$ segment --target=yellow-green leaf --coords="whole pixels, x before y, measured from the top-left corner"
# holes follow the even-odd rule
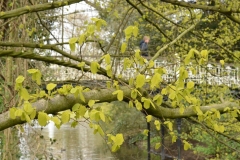
[[[85,98],[82,92],[79,92],[80,100],[83,100],[81,101],[85,102]]]
[[[57,117],[52,117],[51,120],[52,121],[56,124],[54,125],[60,125],[61,123],[60,119]]]
[[[16,119],[16,115],[15,114],[16,108],[14,107],[12,108],[10,108],[10,114],[9,112],[10,115],[11,120],[12,119]]]
[[[103,112],[99,112],[100,119],[104,122],[105,122],[105,116]]]
[[[69,43],[71,51],[75,51],[75,43],[77,42],[78,38],[76,37],[72,37],[74,38],[69,39]]]
[[[73,112],[78,110],[80,106],[79,102],[78,104],[77,102],[72,108],[72,110]]]
[[[193,81],[189,81],[187,84],[187,88],[190,89],[192,89],[194,86],[194,82]]]
[[[200,54],[201,54],[202,57],[206,59],[208,56],[208,51],[206,50],[202,50]]]
[[[23,113],[25,119],[29,124],[31,121],[31,120],[29,116],[30,115],[28,115],[25,113]]]
[[[123,91],[122,90],[118,90],[118,92],[117,97],[119,101],[122,101],[123,99]]]
[[[188,55],[186,58],[185,56],[184,63],[186,65],[188,65],[190,62],[190,57]]]
[[[66,123],[68,123],[70,120],[70,115],[69,111],[64,111],[61,116],[61,120],[63,124]]]
[[[135,103],[137,110],[141,111],[142,109],[142,104],[141,103],[137,101],[136,103],[135,101]]]
[[[78,41],[79,45],[82,45],[84,42],[86,37],[85,34],[81,34]]]
[[[104,57],[106,64],[110,64],[111,63],[111,59],[110,54],[106,54]]]
[[[137,90],[135,89],[134,88],[131,92],[131,97],[134,99],[138,98],[137,97]]]
[[[89,25],[87,29],[87,33],[91,35],[93,34],[95,30],[95,26],[93,25]]]
[[[117,134],[115,138],[115,142],[114,140],[115,144],[117,144],[119,146],[123,144],[124,140],[123,138],[123,134]]]
[[[133,31],[133,26],[128,26],[124,31],[126,39],[127,40],[130,38]]]
[[[27,70],[28,73],[33,74],[38,72],[38,69],[31,69]]]
[[[183,140],[184,146],[184,150],[187,150],[191,148],[191,145],[185,140]]]
[[[91,65],[90,68],[92,73],[95,74],[98,72],[99,65],[98,62],[94,61],[90,63],[92,64]]]
[[[155,73],[151,80],[151,85],[150,86],[153,90],[154,87],[158,87],[160,83],[162,80],[161,75],[159,73]]]
[[[155,148],[156,150],[160,148],[161,146],[161,144],[160,143],[156,143],[155,146]]]
[[[146,115],[147,122],[150,122],[152,119],[152,115],[148,115],[147,117]]]
[[[95,104],[95,100],[89,100],[88,105],[90,107],[91,107]]]
[[[115,152],[121,147],[116,144],[114,144],[111,149],[113,151],[111,152]]]
[[[17,117],[21,117],[23,113],[24,112],[20,109],[17,109],[15,112],[15,116]]]
[[[79,116],[82,116],[82,118],[85,114],[87,110],[87,108],[85,106],[81,105],[80,106],[78,112]]]
[[[48,121],[48,115],[47,114],[43,112],[39,112],[38,115],[38,122],[40,126],[46,126],[46,125]]]
[[[124,53],[126,51],[127,45],[124,41],[121,46],[121,53]]]
[[[123,99],[123,91],[121,90],[117,90],[112,93],[113,95],[117,94],[117,99],[120,101],[124,100]]]
[[[163,96],[159,94],[158,94],[154,96],[153,101],[157,101],[156,102],[157,105],[161,105],[162,104]]]
[[[224,126],[222,125],[220,126],[219,127],[219,132],[223,133],[225,130]]]
[[[148,135],[149,130],[148,129],[144,129],[143,133],[145,136],[149,136]]]
[[[150,107],[151,101],[148,99],[144,97],[142,97],[142,102],[145,104],[143,105],[145,109],[149,109]]]
[[[74,121],[71,123],[71,127],[75,128],[77,126],[78,122],[79,121]]]
[[[224,60],[220,60],[220,64],[223,66],[225,64]]]
[[[39,85],[41,85],[41,79],[42,75],[40,71],[39,71],[36,73],[35,74],[36,83]]]
[[[47,85],[47,89],[48,91],[52,91],[57,85],[53,83],[51,83]]]
[[[162,95],[166,95],[167,93],[166,87],[165,89],[164,87],[161,91],[161,92]]]
[[[176,92],[171,92],[169,95],[169,99],[173,100],[174,99],[176,98]]]
[[[129,107],[133,107],[133,102],[131,101],[129,101]]]
[[[172,122],[168,121],[165,121],[164,124],[168,124],[167,125],[170,131],[174,130],[173,129],[173,125]]]
[[[97,131],[98,129],[98,133],[102,136],[104,136],[104,132],[100,126],[98,126]]]
[[[85,66],[85,62],[81,62],[77,65],[80,67],[84,67]]]
[[[26,101],[28,101],[30,98],[30,96],[28,92],[25,88],[22,88],[20,91],[20,96]]]
[[[33,110],[29,116],[31,117],[29,118],[33,120],[34,119],[35,119],[37,113],[35,108],[34,110],[33,108]]]
[[[27,101],[25,101],[24,104],[24,110],[27,114],[28,113],[29,116],[34,110],[31,104],[32,103],[30,103]]]
[[[136,88],[140,88],[144,86],[143,85],[145,84],[145,75],[139,74],[136,78]]]
[[[16,79],[16,83],[22,83],[23,82],[25,78],[24,77],[20,75],[20,77],[19,75]]]
[[[139,30],[137,26],[134,26],[132,29],[132,30],[134,37],[137,37]]]
[[[181,105],[179,109],[180,114],[182,115],[184,113],[184,109],[185,110],[183,105]]]
[[[155,126],[157,130],[160,130],[160,124],[161,124],[159,120],[155,120],[154,123]]]

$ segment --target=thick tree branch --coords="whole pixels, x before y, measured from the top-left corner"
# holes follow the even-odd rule
[[[74,104],[79,103],[85,105],[89,102],[88,101],[94,98],[95,100],[99,100],[99,102],[110,102],[115,101],[117,100],[117,96],[112,94],[115,90],[116,89],[102,89],[98,90],[92,90],[87,92],[83,92],[83,96],[85,97],[85,102],[81,101],[80,98],[76,98],[74,95],[70,94],[66,96],[62,96],[58,95],[48,100],[42,99],[32,104],[32,106],[36,107],[37,112],[41,111],[45,111],[46,113],[51,114],[55,113],[69,109],[71,109]],[[146,109],[147,113],[159,118],[179,118],[195,116],[197,115],[193,108],[191,107],[186,108],[183,114],[181,114],[178,108],[172,109],[174,108],[165,108],[161,106],[156,106],[156,108],[151,107],[151,108],[147,110]],[[8,111],[0,115],[0,131],[5,129],[16,125],[19,124],[26,123],[18,118],[16,119],[10,119],[9,117],[9,113]],[[233,102],[225,102],[221,104],[216,104],[205,106],[201,106],[200,108],[202,111],[204,113],[214,108],[215,109],[220,110],[218,111],[223,112],[224,108],[228,107],[231,108],[235,107],[240,108],[240,106],[237,104]],[[131,89],[128,87],[130,86],[126,86],[121,88],[124,94],[125,99],[123,99],[127,102],[129,101],[129,97],[131,97]]]
[[[16,9],[6,12],[1,12],[0,15],[0,19],[5,19],[19,16],[25,14],[29,13],[42,11],[49,10],[62,7],[65,6],[67,6],[71,4],[78,3],[85,0],[66,0],[64,1],[57,1],[50,3],[39,4],[37,5],[31,6],[27,6],[20,8]]]
[[[147,110],[147,113],[156,117],[163,118],[184,118],[193,116],[197,116],[196,112],[194,111],[192,107],[186,107],[183,114],[180,114],[180,109],[178,108],[165,108],[160,106],[155,109],[152,106],[151,108]],[[220,104],[215,104],[204,106],[200,106],[201,111],[204,113],[212,109],[215,109],[222,113],[223,113],[225,108],[227,107],[231,108],[235,107],[239,109],[240,109],[240,108],[239,104],[232,102],[226,101]]]
[[[111,94],[116,90],[112,89],[102,89],[100,90],[94,90],[87,92],[83,92],[83,94],[85,98],[85,102],[81,101],[80,98],[76,98],[74,95],[70,94],[66,96],[62,96],[58,95],[53,98],[49,100],[42,99],[32,104],[33,107],[36,107],[37,112],[40,111],[44,111],[49,114],[54,113],[55,113],[66,110],[72,108],[74,104],[79,103],[85,105],[89,102],[88,101],[94,98],[95,100],[99,100],[99,102],[109,102],[117,100],[117,99],[116,95]],[[19,118],[15,119],[10,119],[9,114],[9,112],[6,112],[0,115],[0,130],[4,130],[5,129],[16,125],[19,124],[25,123],[25,121],[21,121]],[[122,87],[121,89],[123,90],[126,97],[130,97],[131,93],[131,90],[127,87]]]

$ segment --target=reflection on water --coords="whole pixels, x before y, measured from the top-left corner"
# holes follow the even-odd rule
[[[47,157],[52,157],[53,159],[70,160],[113,160],[117,159],[110,151],[107,146],[103,139],[98,134],[94,135],[92,130],[86,125],[79,125],[74,128],[71,128],[70,125],[62,125],[60,130],[55,127],[53,123],[51,123],[42,129],[40,127],[33,129],[28,129],[28,127],[24,130],[31,130],[31,132],[26,132],[27,136],[21,136],[21,152],[23,153],[22,160],[38,159],[33,157],[32,154],[35,154],[35,157],[39,155],[42,157],[46,156]],[[34,137],[41,137],[35,139]],[[44,147],[45,151],[42,150]],[[54,143],[54,138],[56,140]],[[34,139],[36,140],[34,143]],[[33,150],[36,149],[36,151]]]
[[[35,127],[33,130],[31,127],[25,126],[25,133],[21,135],[20,142],[21,140],[20,148],[22,155],[21,160],[44,159],[50,158],[60,160],[132,160],[136,159],[139,160],[146,160],[147,154],[140,150],[136,147],[123,146],[118,153],[112,154],[106,143],[103,139],[99,134],[94,135],[93,130],[89,128],[87,124],[79,125],[72,129],[69,124],[61,126],[61,129],[58,130],[53,123],[51,123],[42,129],[39,127]]]

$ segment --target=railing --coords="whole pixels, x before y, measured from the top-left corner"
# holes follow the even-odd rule
[[[188,77],[187,81],[191,80],[197,83],[206,83],[210,85],[219,85],[223,84],[231,87],[234,86],[240,86],[240,76],[238,68],[234,68],[230,66],[225,66],[225,67],[218,65],[216,66],[209,64],[205,67],[196,66],[196,67],[189,66],[185,68],[188,70]],[[91,72],[84,73],[76,69],[61,67],[57,65],[52,65],[46,70],[47,76],[46,81],[51,80],[57,81],[76,80],[108,80],[108,78],[104,76],[90,73]],[[179,71],[180,63],[169,63],[165,62],[155,61],[154,64],[154,68],[164,67],[167,73],[162,76],[163,80],[168,82],[172,82],[176,81],[179,75]],[[114,64],[112,69],[116,76],[121,75],[123,78],[128,79],[131,77],[135,77],[138,73],[138,72],[141,67],[138,65],[134,65],[130,68],[123,70],[123,61],[119,61]],[[151,71],[146,73],[148,77],[152,75],[153,69]],[[196,74],[193,74],[190,68],[194,68]],[[104,68],[104,64],[100,65]]]

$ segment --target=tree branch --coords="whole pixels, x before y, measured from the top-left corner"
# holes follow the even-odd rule
[[[37,112],[41,111],[45,111],[45,113],[52,114],[50,113],[55,113],[66,110],[72,108],[74,104],[79,103],[85,105],[89,102],[88,101],[94,98],[95,100],[99,100],[99,102],[109,102],[117,100],[117,99],[116,95],[111,94],[116,90],[112,89],[103,89],[99,90],[92,90],[88,92],[83,92],[83,96],[85,97],[85,102],[81,101],[80,98],[76,98],[74,95],[70,94],[66,96],[62,96],[58,95],[54,97],[49,100],[42,99],[32,104],[33,107],[36,107]],[[6,112],[0,115],[0,131],[5,129],[16,125],[25,123],[25,121],[21,121],[20,117],[16,119],[11,119],[9,116],[9,111]],[[131,90],[127,87],[122,87],[121,89],[123,90],[126,97],[130,97],[131,93]]]
[[[53,50],[66,57],[67,58],[74,60],[78,62],[85,62],[86,65],[90,66],[91,64],[92,63],[88,61],[83,59],[78,58],[77,56],[71,55],[64,51],[58,48],[55,44],[49,45],[43,45],[32,43],[28,43],[10,42],[0,42],[0,46],[17,47],[37,48],[42,49],[46,49]],[[79,67],[76,65],[70,64],[67,62],[60,61],[55,59],[51,59],[50,57],[45,57],[37,55],[32,53],[24,52],[15,52],[11,50],[9,51],[1,51],[0,49],[0,57],[2,56],[19,57],[29,59],[33,59],[46,62],[52,63],[64,66],[73,68],[77,69],[81,69],[81,67]],[[99,70],[99,74],[103,75],[108,77],[110,76],[107,76],[106,71],[104,68],[100,67]],[[84,71],[89,71],[89,69],[84,69]]]
[[[50,57],[46,57],[40,56],[36,54],[28,52],[16,52],[12,50],[0,50],[0,57],[14,57],[19,58],[32,59],[36,60],[50,63],[55,64],[56,64],[67,67],[74,68],[80,70],[81,70],[81,67],[78,66],[69,62],[66,62],[55,59]],[[87,68],[83,68],[83,71],[87,72],[90,70]],[[106,73],[104,73],[102,74],[107,76]]]
[[[57,1],[50,3],[39,4],[32,6],[27,6],[20,8],[5,12],[1,12],[0,15],[0,19],[5,19],[19,16],[25,14],[29,13],[42,11],[49,10],[62,7],[65,6],[67,6],[71,4],[78,3],[85,0],[66,0],[64,1]]]
[[[150,61],[154,61],[155,60],[159,57],[161,53],[169,47],[173,45],[180,39],[194,28],[197,24],[195,24],[191,26],[182,33],[176,38],[172,41],[166,45],[158,51],[157,52],[145,66],[145,67],[142,68],[140,72],[143,73],[146,69],[148,66],[150,62]]]
[[[174,0],[161,0],[162,2],[171,3],[171,4],[180,6],[190,8],[196,9],[200,9],[209,11],[213,11],[225,14],[240,13],[240,9],[232,9],[234,8],[228,9],[226,8],[220,5],[221,6],[211,6],[196,4],[186,2],[182,1]]]
[[[194,111],[192,107],[186,107],[183,114],[180,114],[180,109],[178,108],[165,108],[160,106],[155,109],[152,106],[151,108],[147,110],[147,113],[156,117],[161,118],[184,118],[193,116],[197,116],[196,112]],[[232,109],[234,107],[236,107],[238,109],[240,109],[240,108],[239,104],[232,102],[226,101],[220,104],[215,104],[203,106],[200,106],[200,110],[204,113],[212,109],[215,109],[222,113],[223,113],[225,108],[228,107]]]
[[[46,113],[51,114],[55,113],[69,109],[71,109],[74,104],[79,103],[85,105],[87,104],[89,100],[96,99],[94,100],[99,100],[99,104],[101,102],[110,102],[115,101],[117,100],[117,96],[112,94],[115,90],[116,89],[102,89],[98,90],[92,90],[87,92],[83,92],[83,96],[85,97],[85,102],[81,101],[77,96],[77,99],[74,95],[70,94],[66,95],[68,96],[63,96],[57,95],[54,97],[48,100],[42,99],[34,103],[32,103],[32,106],[36,107],[37,112],[41,111],[45,111]],[[180,114],[180,112],[178,108],[165,108],[161,106],[156,106],[156,108],[151,107],[147,110],[147,113],[159,118],[179,118],[195,116],[198,115],[194,111],[192,107],[190,107],[186,108],[183,114]],[[9,115],[9,111],[6,112],[0,115],[0,131],[5,129],[16,125],[19,124],[25,123],[25,121],[21,121],[19,118],[15,119],[10,119]],[[216,104],[205,106],[201,106],[200,108],[202,111],[204,113],[214,108],[215,109],[220,110],[218,111],[223,112],[224,108],[228,107],[231,108],[235,107],[240,108],[240,106],[237,104],[233,102],[225,102],[221,104]],[[120,88],[123,91],[124,95],[124,101],[128,102],[129,101],[129,97],[131,97],[131,90],[128,85]]]

